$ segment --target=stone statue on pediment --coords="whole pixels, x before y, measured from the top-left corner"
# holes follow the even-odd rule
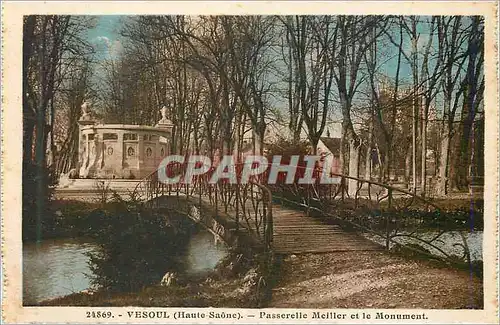
[[[88,121],[92,120],[91,111],[90,107],[87,101],[84,101],[82,105],[81,106],[82,115],[80,119],[82,121]]]
[[[167,117],[168,108],[166,106],[162,106],[161,110],[160,108],[161,117],[160,122],[159,120],[156,126],[171,126],[172,124],[172,123]]]

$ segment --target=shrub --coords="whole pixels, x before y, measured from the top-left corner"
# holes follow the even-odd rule
[[[167,271],[178,271],[181,266],[178,261],[189,238],[189,227],[183,227],[181,223],[174,224],[171,220],[162,215],[152,214],[136,205],[116,200],[106,206],[106,209],[96,211],[94,217],[99,217],[101,226],[94,234],[98,249],[94,252],[89,253],[92,284],[98,288],[113,291],[135,291],[152,284],[158,283]]]
[[[36,240],[37,217],[37,201],[44,201],[45,211],[41,216],[40,223],[42,230],[49,228],[53,228],[53,220],[46,217],[50,215],[49,204],[53,196],[58,180],[50,169],[44,169],[42,173],[38,170],[33,162],[23,162],[22,197],[22,236],[23,240]],[[39,197],[39,192],[36,190],[37,186],[36,179],[44,179],[44,187],[43,196]]]

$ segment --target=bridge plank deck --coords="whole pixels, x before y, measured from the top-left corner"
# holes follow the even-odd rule
[[[306,216],[305,212],[289,209],[279,205],[273,205],[273,225],[274,229],[273,244],[273,248],[275,252],[285,254],[318,253],[322,253],[340,251],[366,251],[381,250],[382,247],[354,233],[350,233],[343,230],[337,225],[326,224],[315,218]]]
[[[373,251],[382,250],[382,247],[364,238],[357,234],[345,231],[338,225],[327,224],[316,218],[306,216],[305,212],[284,207],[278,204],[273,204],[272,208],[273,218],[273,249],[276,253],[287,254],[317,253],[355,251]],[[223,214],[234,220],[235,211],[231,207],[225,214],[223,205],[219,204],[218,210]],[[202,196],[201,200],[208,204],[211,204],[207,197]],[[251,210],[251,205],[248,201],[246,209]],[[240,231],[245,231],[245,228],[240,228]]]
[[[315,218],[306,216],[305,212],[291,209],[277,204],[273,204],[273,248],[277,253],[288,254],[315,253],[355,251],[364,251],[381,250],[382,247],[354,233],[347,232],[337,225],[327,224]],[[98,192],[94,189],[62,189],[56,192],[58,197],[71,198],[77,197],[80,198],[93,198]],[[230,208],[226,216],[234,220],[234,211]],[[207,204],[211,204],[207,197],[203,196],[200,199]],[[224,207],[219,204],[219,210],[223,215]],[[252,211],[250,203],[248,203],[247,210]],[[246,231],[246,228],[240,228],[240,231]]]

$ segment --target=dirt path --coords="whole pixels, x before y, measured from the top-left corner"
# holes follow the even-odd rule
[[[292,255],[284,257],[281,267],[281,278],[273,291],[272,299],[269,307],[280,308],[428,308],[443,309],[483,308],[483,294],[482,281],[468,272],[451,268],[440,267],[428,261],[412,260],[383,252],[336,252],[338,253]]]

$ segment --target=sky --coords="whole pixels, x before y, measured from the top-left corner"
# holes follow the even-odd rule
[[[95,27],[87,31],[87,38],[90,43],[96,46],[97,54],[97,58],[106,58],[113,55],[117,55],[122,48],[121,41],[121,37],[119,33],[119,30],[121,26],[121,20],[122,16],[109,15],[107,16],[96,16],[97,21]]]
[[[97,53],[97,59],[102,60],[117,57],[123,48],[123,40],[119,32],[122,26],[123,20],[126,16],[112,15],[105,15],[103,16],[96,16],[96,23],[95,27],[88,30],[87,35],[88,41],[95,46]],[[396,49],[394,45],[386,41],[386,44],[380,44],[377,51],[381,57],[385,57],[386,61],[382,63],[379,71],[386,75],[390,78],[395,76],[397,61]],[[417,25],[418,31],[420,34],[418,41],[419,50],[423,50],[429,38],[428,24],[424,22],[428,17],[421,17],[421,23]],[[410,85],[412,78],[411,71],[408,63],[403,56],[400,74],[401,82],[402,87],[405,84]],[[406,33],[403,47],[406,54],[410,57],[411,49],[411,42]],[[339,111],[330,116],[332,121],[340,121],[341,117]],[[396,28],[392,34],[395,41],[399,43],[399,32]],[[336,125],[329,130],[337,134],[340,125]],[[433,48],[437,45],[433,43]],[[331,102],[335,102],[334,97]],[[281,106],[277,102],[276,106]]]
[[[97,59],[102,60],[118,56],[122,47],[121,35],[119,33],[124,16],[114,15],[104,15],[102,16],[96,16],[96,23],[95,27],[87,31],[87,37],[89,42],[95,46],[97,53]],[[340,125],[339,121],[341,120],[340,112],[329,117],[331,118],[327,128],[329,129],[333,136],[339,136],[340,132]],[[383,69],[387,75],[395,74],[395,67],[396,61],[394,56],[390,62],[386,62]],[[408,65],[402,64],[401,78],[405,79],[410,77],[410,71],[406,71]],[[280,103],[275,103],[278,107]],[[410,50],[409,46],[406,50]]]
[[[104,58],[110,55],[117,55],[122,48],[121,37],[119,33],[122,23],[122,19],[127,16],[111,15],[104,15],[102,16],[95,16],[97,20],[96,26],[93,28],[88,30],[87,35],[88,40],[97,47],[99,54]],[[395,73],[396,58],[394,55],[382,68],[384,72],[390,75]],[[419,24],[419,33],[421,33],[419,39],[419,48],[423,48],[428,40],[428,35],[425,31],[425,24]],[[411,74],[406,63],[401,66],[400,76],[403,78],[410,78]],[[411,49],[411,43],[407,40],[405,43],[405,51],[409,56]],[[394,35],[396,41],[398,35]]]

